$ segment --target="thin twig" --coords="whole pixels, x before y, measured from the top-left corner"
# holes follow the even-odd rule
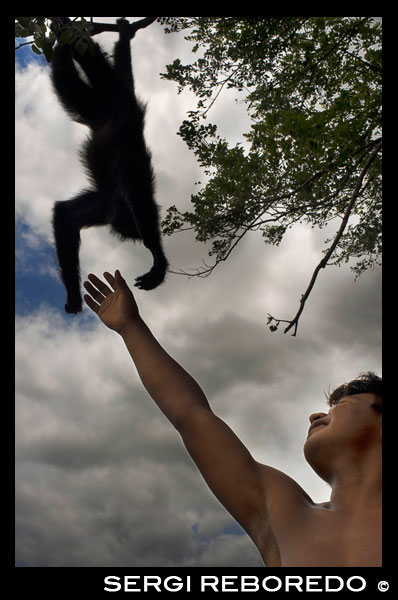
[[[24,42],[25,43],[20,43],[19,46],[16,46],[15,49],[16,50],[24,46],[33,44],[34,43],[33,39],[32,41]]]
[[[382,142],[380,141],[375,148],[362,170],[357,183],[345,212],[341,225],[332,244],[324,257],[317,266],[314,271],[310,282],[304,294],[302,295],[298,311],[294,318],[289,323],[288,327],[285,328],[284,333],[287,333],[294,325],[295,329],[292,335],[295,336],[297,332],[298,321],[313,287],[316,279],[321,268],[325,268],[329,259],[333,253],[339,242],[347,224],[350,215],[356,200],[361,190],[363,179],[370,166],[376,157],[382,146]]]

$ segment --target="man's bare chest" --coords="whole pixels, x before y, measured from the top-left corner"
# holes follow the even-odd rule
[[[313,508],[301,515],[296,515],[296,519],[287,519],[283,522],[274,525],[273,532],[279,551],[281,566],[300,567],[358,567],[381,566],[382,554],[381,511],[368,511],[364,513],[345,515],[321,508]]]

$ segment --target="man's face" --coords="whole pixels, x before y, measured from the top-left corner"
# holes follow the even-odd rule
[[[381,443],[381,412],[374,407],[374,404],[381,406],[381,399],[374,394],[365,393],[342,397],[337,404],[330,408],[329,413],[317,413],[310,415],[310,425],[308,435],[304,445],[305,458],[315,471],[324,479],[329,482],[333,479],[333,474],[336,458],[351,460],[361,459],[368,449],[376,444]]]

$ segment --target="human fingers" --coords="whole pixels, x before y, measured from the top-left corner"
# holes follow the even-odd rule
[[[111,288],[115,289],[116,286],[115,285],[116,281],[114,276],[110,273],[108,272],[104,272],[103,274],[108,283],[113,287]]]
[[[122,276],[119,270],[115,270],[115,276],[108,272],[104,272],[104,274],[103,274],[105,278],[112,287],[114,290],[122,288],[126,288],[128,287],[126,282]]]
[[[113,290],[112,290],[102,281],[95,275],[90,273],[88,276],[89,282],[90,282],[95,285],[95,286],[105,297],[112,293]]]
[[[85,281],[83,284],[84,287],[89,293],[96,301],[99,305],[100,304],[104,301],[105,297],[101,292],[92,285],[89,281]]]
[[[116,287],[118,287],[120,289],[130,289],[127,284],[125,280],[118,269],[117,271],[116,269],[115,274],[114,280]]]
[[[97,314],[100,307],[100,305],[95,302],[92,297],[87,294],[86,294],[83,296],[86,303],[90,308],[92,310]]]

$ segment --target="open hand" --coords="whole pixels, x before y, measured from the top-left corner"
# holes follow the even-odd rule
[[[107,272],[104,273],[104,277],[111,287],[111,288],[93,274],[88,274],[88,281],[84,281],[84,287],[90,293],[83,296],[86,303],[100,318],[109,328],[121,333],[124,327],[133,320],[139,318],[139,311],[132,292],[118,270],[116,270],[114,276]]]

